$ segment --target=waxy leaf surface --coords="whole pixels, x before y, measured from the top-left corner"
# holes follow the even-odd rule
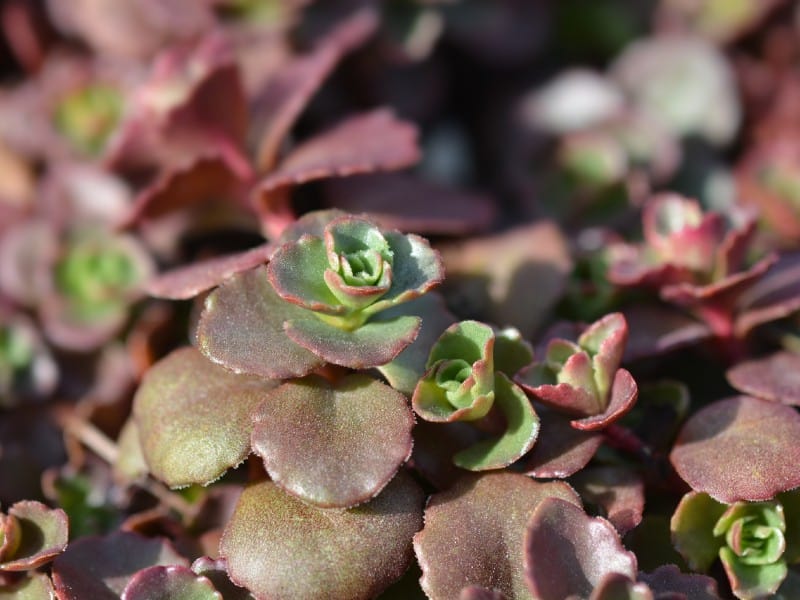
[[[125,588],[121,596],[121,600],[223,600],[222,596],[214,587],[209,579],[194,572],[186,566],[152,566],[136,573]]]
[[[235,374],[211,362],[193,347],[187,347],[175,351],[155,365],[147,372],[135,397],[133,411],[137,424],[145,458],[152,474],[174,488],[195,483],[206,484],[218,478],[229,468],[241,462],[250,451],[251,412],[278,382],[253,376]]]
[[[39,502],[25,500],[11,506],[8,511],[8,518],[16,521],[19,528],[19,541],[14,550],[8,555],[4,552],[1,557],[0,570],[5,571],[20,571],[33,569],[50,561],[66,548],[68,540],[68,519],[66,513],[61,509],[52,509]]]
[[[561,482],[538,483],[523,475],[508,473],[491,473],[478,476],[470,475],[464,477],[448,490],[431,496],[425,512],[425,528],[415,536],[414,545],[417,558],[423,570],[422,587],[432,600],[456,599],[463,588],[470,584],[501,591],[510,600],[529,598],[522,567],[523,541],[527,522],[537,505],[547,497],[557,497],[580,507],[580,500],[569,486]]]
[[[800,415],[790,406],[744,396],[740,396],[716,402],[696,412],[684,425],[669,457],[678,474],[696,491],[705,492],[720,502],[731,503],[742,500],[751,501],[769,500],[778,493],[800,486],[800,448],[796,442],[800,437]]]
[[[320,377],[311,376],[305,379],[289,382],[274,390],[252,415],[255,423],[252,436],[252,449],[264,459],[266,469],[275,483],[307,502],[324,507],[348,507],[364,502],[377,495],[411,454],[413,416],[403,395],[378,381],[364,375],[351,375],[332,385]]]
[[[738,364],[726,372],[726,377],[733,387],[742,392],[760,398],[800,407],[800,355],[788,352],[780,352],[764,358],[746,361]]]
[[[333,600],[360,600],[374,597],[404,573],[411,559],[411,538],[422,526],[423,493],[408,475],[400,473],[377,497],[367,504],[348,510],[318,508],[302,502],[271,482],[254,483],[245,489],[220,542],[220,555],[228,561],[229,573],[233,582],[248,588],[258,598],[312,598],[323,597]]]

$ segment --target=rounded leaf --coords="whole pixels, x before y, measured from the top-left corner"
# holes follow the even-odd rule
[[[186,566],[153,566],[140,571],[133,576],[125,588],[121,596],[121,600],[223,600],[222,596],[214,587],[209,579],[195,573]]]
[[[718,502],[705,493],[689,492],[680,501],[670,521],[670,528],[673,545],[684,558],[692,569],[698,571],[707,571],[718,556],[718,551],[725,541],[721,538],[717,538],[714,532],[715,523],[725,513],[726,505]]]
[[[796,406],[800,406],[800,355],[788,352],[779,352],[765,358],[746,361],[739,364],[727,371],[726,376],[731,385],[740,391],[756,397]]]
[[[306,379],[289,382],[274,390],[252,415],[255,423],[252,435],[252,449],[261,457],[272,480],[289,492],[312,504],[325,507],[349,507],[366,501],[380,492],[410,455],[412,446],[411,429],[415,421],[403,395],[382,383],[364,375],[349,375],[333,386],[320,377],[310,376]]]
[[[55,597],[55,592],[50,578],[44,573],[33,573],[13,585],[0,587],[0,600],[53,600]]]
[[[695,491],[704,492],[722,503],[769,500],[779,493],[800,486],[800,448],[796,441],[800,438],[800,415],[790,406],[744,396],[714,402],[697,412],[684,424],[669,458],[677,472]]]
[[[619,535],[612,525],[604,519],[588,517],[580,507],[559,498],[548,498],[540,503],[531,516],[525,539],[525,572],[530,592],[540,600],[561,600],[573,596],[585,598],[611,573],[619,573],[631,579],[636,579],[637,565],[635,556],[623,548]]]
[[[311,506],[288,494],[272,482],[254,484],[245,489],[223,535],[220,545],[220,555],[227,560],[230,577],[235,583],[247,587],[258,598],[325,598],[331,600],[360,600],[374,597],[404,573],[411,558],[411,537],[422,525],[422,492],[408,475],[401,473],[370,503],[350,510],[324,509]]]
[[[17,522],[19,533],[19,540],[12,552],[3,555],[0,570],[5,571],[21,571],[33,569],[50,561],[66,548],[68,540],[68,517],[62,509],[51,509],[40,502],[24,500],[12,505],[8,511],[8,518]]]
[[[421,581],[424,591],[434,600],[457,598],[463,588],[473,585],[500,591],[510,600],[529,597],[522,568],[523,540],[527,522],[537,505],[547,497],[558,497],[579,507],[581,501],[569,486],[561,482],[539,483],[523,475],[504,472],[465,476],[449,489],[431,497],[425,512],[425,528],[414,537],[415,552],[423,572]]]
[[[210,362],[197,349],[186,347],[175,351],[157,363],[147,372],[135,397],[133,411],[139,431],[144,456],[152,474],[174,488],[195,483],[206,484],[218,478],[229,468],[241,462],[250,451],[251,412],[278,382],[262,378],[236,374]]]

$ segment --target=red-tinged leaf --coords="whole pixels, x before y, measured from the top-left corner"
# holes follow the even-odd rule
[[[594,376],[599,396],[604,399],[608,395],[618,368],[621,362],[628,337],[628,327],[624,316],[620,313],[611,313],[592,324],[582,333],[578,340],[578,346],[588,350],[593,357],[592,364],[594,371]]]
[[[11,585],[5,586],[0,586],[0,600],[52,600],[56,597],[53,585],[48,574],[33,572],[23,579]]]
[[[637,565],[635,556],[623,548],[619,535],[612,525],[604,519],[588,517],[578,505],[556,498],[548,498],[539,503],[529,520],[525,538],[525,569],[526,581],[532,595],[541,600],[562,600],[569,597],[588,597],[608,573],[618,573],[635,580]]]
[[[637,305],[624,310],[630,333],[624,357],[626,361],[660,355],[677,349],[707,340],[712,336],[711,329],[705,324],[677,310],[663,306],[645,305]]]
[[[251,413],[279,382],[254,376],[238,375],[210,362],[194,348],[186,347],[174,351],[151,368],[146,374],[134,399],[133,413],[138,427],[143,453],[152,474],[174,488],[197,483],[205,485],[221,476],[227,469],[240,463],[250,452]]]
[[[284,334],[284,323],[287,319],[314,317],[307,311],[284,301],[275,293],[268,280],[265,266],[234,275],[208,296],[197,327],[197,344],[202,353],[212,360],[234,371],[278,379],[305,375],[324,363],[323,359],[295,343]]]
[[[523,475],[503,472],[464,477],[448,490],[431,496],[425,512],[425,528],[414,537],[415,552],[423,572],[422,587],[430,598],[456,598],[464,587],[471,585],[497,590],[510,599],[529,597],[522,566],[523,540],[527,523],[535,508],[547,498],[556,497],[580,507],[579,498],[570,487],[560,482],[538,483]]]
[[[409,476],[400,472],[377,497],[365,505],[349,510],[316,508],[290,495],[271,482],[254,483],[245,489],[220,542],[220,555],[227,560],[229,573],[234,582],[247,588],[258,598],[275,597],[311,598],[324,597],[333,600],[364,600],[374,597],[405,572],[411,559],[411,538],[422,525],[423,493]]]
[[[586,431],[596,431],[604,428],[619,419],[632,409],[638,397],[638,388],[636,382],[628,371],[624,369],[617,369],[610,393],[610,400],[604,412],[584,418],[571,421],[572,426],[578,429]]]
[[[263,221],[267,224],[273,211],[281,212],[285,209],[272,197],[280,197],[282,190],[310,181],[332,177],[342,177],[379,171],[400,169],[411,165],[419,160],[420,152],[417,142],[418,133],[414,125],[397,119],[389,109],[379,109],[352,117],[294,148],[278,167],[264,178],[259,184],[253,199]]]
[[[198,261],[186,266],[176,268],[151,279],[146,288],[148,294],[155,297],[173,300],[182,300],[192,298],[210,289],[219,285],[226,279],[236,274],[253,268],[268,261],[275,247],[273,243],[266,243],[246,251],[234,254]]]
[[[449,488],[464,474],[463,470],[455,466],[452,457],[458,452],[476,443],[480,442],[483,436],[479,430],[471,424],[461,422],[443,423],[431,423],[420,419],[413,429],[414,445],[411,459],[411,463],[417,472],[426,480],[439,490],[445,490]]]
[[[157,219],[178,211],[205,206],[212,202],[223,202],[229,207],[243,212],[248,210],[244,201],[245,184],[222,156],[212,154],[199,156],[167,169],[151,184],[139,193],[128,212],[119,223],[120,227],[130,227],[143,221]]]
[[[307,55],[296,58],[283,67],[265,86],[255,98],[255,112],[256,130],[262,132],[257,152],[256,166],[261,170],[270,170],[275,167],[281,147],[288,133],[312,97],[335,67],[343,55],[360,45],[373,33],[378,24],[376,12],[370,8],[364,8],[348,17],[321,40],[313,51]]]
[[[154,566],[146,568],[136,573],[126,586],[121,596],[121,600],[223,600],[223,596],[214,587],[209,579],[194,572],[187,566]]]
[[[738,312],[735,324],[735,332],[739,337],[743,337],[753,328],[761,324],[786,317],[800,309],[800,253],[793,253],[781,256],[777,263],[771,268],[737,299],[736,308]]]
[[[443,186],[405,173],[383,173],[331,180],[324,185],[329,204],[356,213],[365,213],[383,227],[432,235],[459,235],[484,230],[493,222],[496,209],[491,198],[482,194]]]
[[[237,586],[231,582],[227,572],[227,561],[220,558],[216,559],[212,559],[208,557],[200,557],[193,562],[191,567],[192,571],[209,579],[217,590],[221,593],[224,600],[254,600],[253,596],[244,588]]]
[[[445,292],[453,301],[466,308],[468,313],[498,324],[515,326],[524,338],[531,336],[543,323],[552,308],[562,295],[572,263],[566,239],[555,224],[548,222],[539,222],[510,230],[500,234],[454,243],[440,247],[447,274]],[[531,294],[530,289],[535,289],[537,294]]]
[[[13,504],[8,511],[8,519],[15,521],[18,527],[19,538],[12,551],[4,551],[0,565],[1,571],[24,571],[33,569],[50,561],[66,548],[68,540],[68,517],[62,509],[52,509],[39,502],[26,500]]]
[[[422,320],[415,316],[401,316],[388,320],[372,320],[352,331],[346,331],[325,323],[314,316],[287,320],[284,329],[287,335],[292,341],[328,362],[356,369],[368,368],[386,364],[395,358],[399,353],[416,339]]]
[[[584,501],[599,507],[603,516],[614,525],[620,535],[624,535],[630,530],[634,528],[641,522],[644,509],[644,484],[641,478],[632,470],[624,467],[612,466],[603,466],[584,469],[575,475],[571,482]]]
[[[677,472],[695,491],[705,492],[718,501],[730,504],[739,501],[760,501],[772,499],[777,493],[800,486],[800,453],[797,442],[800,437],[800,414],[790,406],[744,396],[740,396],[716,402],[699,410],[684,425],[670,455],[670,459]]]
[[[666,600],[674,600],[670,594],[681,595],[688,600],[720,600],[716,581],[710,577],[702,575],[682,573],[676,565],[664,565],[649,573],[639,573],[639,579],[648,585],[655,595],[656,600],[668,599]]]
[[[137,534],[122,532],[116,532],[103,537],[91,536],[84,537],[70,544],[67,550],[53,562],[53,580],[59,600],[118,600],[129,581],[139,571],[148,567],[158,565],[188,565],[187,560],[175,552],[170,543],[163,539],[146,538]]]
[[[470,585],[462,589],[458,597],[461,600],[505,600],[507,597],[498,590],[491,590],[481,586],[475,585]]]
[[[646,584],[642,583],[637,583],[624,574],[613,572],[609,572],[603,578],[593,591],[588,600],[654,600],[653,594]],[[674,598],[668,600],[679,600]]]
[[[800,356],[786,351],[776,353],[761,359],[745,361],[728,370],[725,377],[733,387],[742,392],[759,398],[796,406],[800,406]]]
[[[349,375],[333,386],[321,378],[312,376],[287,383],[274,390],[253,414],[252,448],[262,458],[267,471],[274,482],[302,500],[321,507],[350,507],[373,498],[381,491],[411,454],[413,417],[404,395],[365,375]]]
[[[529,476],[542,479],[558,478],[563,479],[583,469],[595,454],[604,440],[601,434],[588,431],[580,431],[571,426],[567,418],[552,410],[542,410],[537,410],[541,420],[541,425],[539,435],[532,449],[516,466]]]
[[[542,364],[534,364],[530,368],[522,370],[515,378],[515,382],[521,386],[526,392],[542,403],[557,410],[573,415],[591,415],[596,413],[598,409],[598,401],[595,394],[583,387],[577,387],[568,383],[551,383],[555,378],[549,368]],[[573,369],[572,375],[576,375],[577,367],[581,367],[583,380],[587,381],[591,376],[591,366],[588,356],[583,352],[572,355],[580,357],[569,362]]]

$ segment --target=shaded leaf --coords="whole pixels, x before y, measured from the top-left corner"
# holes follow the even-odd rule
[[[253,414],[254,426],[252,437],[253,450],[263,458],[266,470],[274,482],[289,492],[307,502],[324,507],[348,507],[365,502],[379,493],[410,455],[412,445],[411,430],[414,420],[404,395],[365,375],[350,375],[332,385],[320,377],[311,377],[286,383],[272,392]]]
[[[637,305],[624,310],[630,333],[624,359],[631,360],[655,356],[704,341],[712,337],[711,329],[705,324],[675,309],[656,305]]]
[[[223,600],[223,596],[216,590],[209,579],[194,572],[186,566],[151,566],[136,573],[127,584],[121,596],[121,600]]]
[[[610,398],[606,409],[602,413],[584,418],[571,421],[572,426],[582,430],[591,431],[602,429],[619,419],[631,410],[638,397],[638,388],[636,382],[628,371],[624,369],[617,369],[610,393]]]
[[[532,513],[525,536],[525,567],[526,581],[532,594],[541,600],[561,600],[571,596],[588,597],[608,573],[618,573],[635,580],[637,569],[635,556],[624,549],[618,534],[611,524],[604,519],[588,517],[578,505],[556,498],[549,498],[542,501]]]
[[[134,399],[133,412],[138,428],[145,458],[152,474],[174,488],[195,483],[207,484],[221,476],[227,469],[240,463],[250,451],[251,412],[279,382],[252,376],[238,375],[210,362],[196,348],[186,347],[174,351],[148,370]]]
[[[624,574],[615,572],[608,572],[602,579],[592,592],[588,600],[654,600],[653,594],[646,584],[642,583],[637,583]]]
[[[425,512],[425,527],[414,538],[415,551],[423,572],[422,587],[432,599],[457,598],[464,586],[475,585],[500,591],[510,600],[529,598],[522,567],[523,539],[527,522],[536,507],[546,498],[557,497],[579,506],[580,501],[572,489],[562,482],[538,483],[522,475],[508,473],[489,473],[478,476],[474,475],[465,476],[449,489],[431,497]]]
[[[367,599],[376,595],[404,573],[411,558],[411,537],[422,525],[422,492],[407,475],[401,473],[369,504],[348,510],[315,508],[293,497],[271,482],[250,485],[243,492],[233,516],[225,529],[220,545],[220,553],[227,561],[232,581],[248,588],[257,597],[274,597],[325,598],[347,600]]]
[[[221,593],[224,600],[253,600],[253,596],[244,588],[237,586],[230,581],[227,571],[227,562],[223,559],[219,558],[215,560],[208,557],[200,557],[194,561],[191,567],[192,571],[209,579],[213,584],[215,589]]]
[[[750,360],[738,364],[726,372],[726,377],[731,385],[741,392],[760,398],[791,405],[800,406],[800,356],[789,352],[778,352],[762,359]]]
[[[800,458],[796,441],[800,436],[800,416],[792,407],[745,396],[741,396],[715,402],[699,410],[684,424],[669,458],[677,472],[695,491],[705,492],[720,502],[731,503],[742,500],[751,501],[769,500],[780,492],[800,486]]]
[[[623,535],[635,527],[641,522],[645,504],[644,493],[644,483],[634,470],[620,466],[601,466],[584,469],[578,473],[571,481],[583,500],[601,508],[601,515],[614,525],[618,532]]]
[[[763,565],[753,565],[744,563],[727,545],[720,550],[720,557],[731,585],[731,589],[736,597],[745,600],[756,600],[767,597],[776,592],[787,575],[788,569],[785,561],[781,560]]]
[[[33,569],[50,561],[66,548],[68,540],[68,517],[62,509],[51,509],[40,502],[24,500],[16,503],[8,509],[8,518],[15,520],[19,528],[19,540],[13,548],[4,549],[0,571],[21,571]]]
[[[27,577],[18,582],[8,586],[0,586],[0,600],[52,600],[56,597],[51,580],[46,574],[40,573],[32,573]]]
[[[118,600],[127,584],[138,571],[154,565],[187,565],[187,561],[177,553],[166,540],[145,538],[137,534],[124,532],[116,532],[103,537],[88,536],[71,543],[66,551],[53,562],[53,580],[59,598],[63,600],[83,600],[90,598],[97,600]]]
[[[213,361],[237,372],[242,372],[269,378],[285,378],[305,375],[323,364],[324,360],[288,339],[284,333],[284,323],[287,319],[310,316],[309,312],[284,301],[276,294],[269,283],[265,266],[234,275],[208,296],[197,329],[197,344],[201,352]]]
[[[715,580],[708,576],[682,573],[676,565],[664,565],[649,573],[639,573],[639,579],[648,585],[654,593],[656,600],[660,600],[663,594],[675,593],[684,595],[687,600],[719,600],[720,598]]]
[[[692,491],[684,495],[674,512],[670,522],[670,527],[673,544],[685,559],[692,570],[706,572],[717,558],[720,547],[724,544],[724,540],[714,535],[714,527],[720,517],[725,513],[727,506],[713,499],[707,494]]]

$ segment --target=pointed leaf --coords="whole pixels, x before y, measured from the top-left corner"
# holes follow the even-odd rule
[[[210,580],[195,573],[186,566],[152,566],[136,573],[126,586],[121,596],[121,600],[223,600],[222,596],[214,587]]]
[[[421,318],[413,316],[402,316],[386,321],[370,321],[352,331],[346,331],[325,323],[313,316],[309,318],[294,318],[287,321],[284,328],[287,336],[294,342],[328,362],[356,369],[372,367],[388,363],[415,339],[420,328]]]
[[[213,361],[235,371],[271,378],[285,378],[305,375],[324,363],[323,359],[291,341],[284,333],[284,323],[287,319],[310,315],[307,311],[284,301],[275,293],[268,280],[265,266],[234,275],[207,297],[197,328],[197,344],[201,352]]]
[[[432,495],[425,512],[425,528],[414,537],[414,548],[423,573],[421,584],[430,598],[457,598],[464,586],[475,585],[499,591],[510,599],[529,597],[522,568],[523,539],[527,522],[536,507],[546,498],[557,497],[580,507],[580,501],[570,487],[560,482],[540,483],[518,474],[500,472],[465,476],[447,491]]]
[[[539,432],[539,420],[529,400],[522,390],[512,382],[503,373],[497,372],[495,376],[495,404],[506,418],[507,430],[501,435],[478,443],[454,455],[453,460],[457,466],[474,471],[488,470],[506,467],[520,458],[532,448]]]
[[[24,500],[13,504],[8,511],[8,516],[16,521],[19,527],[19,540],[12,552],[4,553],[0,567],[1,571],[23,571],[33,569],[50,561],[66,548],[68,540],[68,517],[62,509],[51,509],[40,502]]]
[[[588,517],[579,506],[558,498],[548,498],[540,503],[530,518],[525,537],[525,571],[527,584],[532,594],[540,600],[561,600],[570,596],[588,597],[608,573],[619,573],[633,580],[636,576],[637,568],[635,556],[623,548],[619,535],[611,524],[604,519]]]
[[[248,588],[257,597],[328,598],[332,600],[365,600],[375,596],[404,573],[411,559],[411,537],[422,525],[422,492],[408,475],[401,473],[369,504],[348,510],[315,508],[288,494],[272,482],[253,484],[245,489],[220,542],[220,555],[228,561],[229,574],[234,582]]]
[[[349,507],[369,500],[380,492],[411,454],[413,417],[404,395],[365,375],[349,375],[332,386],[322,378],[313,376],[287,383],[273,391],[253,414],[254,426],[252,437],[253,450],[264,459],[265,468],[274,482],[302,500],[323,507]]]
[[[227,469],[241,463],[250,451],[251,412],[279,382],[254,376],[238,375],[210,362],[194,348],[186,347],[174,351],[148,370],[134,399],[133,413],[137,424],[145,458],[152,474],[173,488],[197,483],[205,485],[221,476]]]
[[[796,441],[800,438],[800,416],[794,408],[785,405],[744,396],[740,396],[715,402],[699,410],[684,425],[670,455],[670,459],[677,472],[695,491],[708,493],[712,498],[725,503],[770,500],[778,493],[800,486],[800,449]]]
[[[788,352],[779,352],[764,358],[742,362],[727,371],[726,377],[731,385],[740,391],[759,398],[796,406],[800,406],[800,355]]]
[[[103,537],[90,536],[84,537],[70,544],[67,550],[53,562],[53,580],[59,599],[66,600],[84,600],[88,598],[95,600],[118,600],[129,581],[139,570],[156,565],[187,565],[187,561],[177,553],[166,539],[146,538],[134,533],[116,532]]]

